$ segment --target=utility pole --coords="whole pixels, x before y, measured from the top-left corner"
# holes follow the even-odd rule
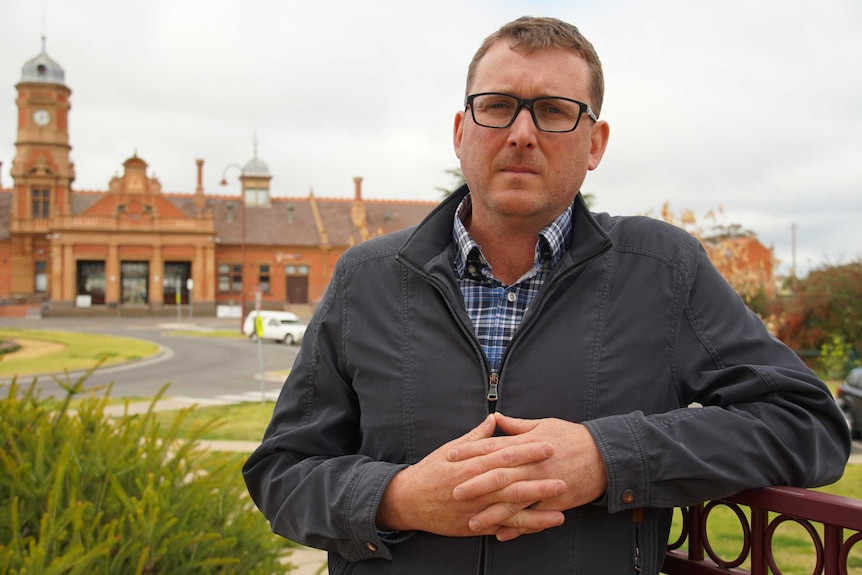
[[[796,235],[797,226],[795,222],[791,222],[791,248],[792,252],[791,269],[791,278],[796,279]]]

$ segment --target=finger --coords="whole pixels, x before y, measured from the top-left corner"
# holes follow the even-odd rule
[[[456,439],[453,443],[470,442],[476,441],[481,439],[490,438],[494,433],[496,425],[493,414],[489,414],[485,419],[467,433],[461,437]]]
[[[495,421],[493,415],[489,414],[485,419],[481,421],[478,425],[465,434],[457,438],[452,440],[439,449],[447,449],[447,458],[450,451],[458,449],[455,446],[466,443],[471,443],[492,438],[496,427]]]
[[[453,498],[457,501],[464,501],[487,497],[492,501],[504,501],[517,502],[540,501],[558,496],[566,492],[568,485],[560,479],[524,479],[526,475],[522,470],[513,470],[497,469],[464,482],[453,489]]]
[[[554,455],[554,448],[549,444],[537,443],[511,447],[490,455],[472,458],[463,463],[462,471],[464,479],[453,490],[453,494],[465,500],[483,496],[500,490],[518,481],[535,480],[552,480],[562,482],[559,478],[544,476],[536,465]]]
[[[451,446],[446,455],[448,462],[465,461],[472,458],[494,455],[496,459],[486,459],[481,462],[489,468],[500,466],[512,466],[530,462],[539,461],[550,457],[553,453],[554,448],[550,443],[530,441],[508,437],[490,437],[475,441],[460,443]],[[518,461],[513,464],[505,463],[508,458]]]
[[[562,525],[565,518],[562,512],[556,511],[542,511],[531,509],[522,504],[499,503],[490,506],[470,519],[468,525],[472,531],[479,532],[487,530],[497,525],[505,532],[507,537],[511,537],[509,530],[513,530],[519,534],[539,532],[545,529]]]
[[[540,422],[540,420],[532,420],[509,417],[499,412],[495,412],[494,414],[496,425],[502,431],[508,435],[519,435],[533,430]]]

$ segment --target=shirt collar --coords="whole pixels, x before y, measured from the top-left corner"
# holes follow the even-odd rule
[[[482,253],[481,248],[470,235],[463,223],[463,219],[472,212],[472,202],[471,195],[467,194],[462,200],[455,212],[453,228],[454,254],[455,271],[459,278],[464,278],[470,263],[480,268],[470,274],[480,274],[486,276],[490,274],[490,266]],[[570,247],[572,224],[572,205],[570,204],[557,218],[539,232],[536,247],[534,266],[544,266],[551,267],[555,266]]]

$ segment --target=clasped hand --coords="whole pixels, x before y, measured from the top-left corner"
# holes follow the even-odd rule
[[[443,445],[420,461],[396,474],[387,488],[377,514],[378,528],[388,530],[421,530],[449,536],[495,535],[501,542],[560,525],[564,522],[563,511],[593,501],[605,492],[607,485],[606,469],[592,437],[583,425],[557,419],[521,420],[495,413],[489,416],[478,426],[463,436]],[[493,436],[497,426],[506,436]]]

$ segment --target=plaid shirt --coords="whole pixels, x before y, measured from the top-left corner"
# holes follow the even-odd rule
[[[572,227],[572,210],[571,206],[538,234],[533,267],[511,286],[506,286],[492,275],[491,267],[483,255],[480,247],[470,236],[463,223],[463,218],[472,211],[472,198],[467,194],[457,209],[453,228],[455,269],[468,314],[472,321],[475,332],[489,361],[491,372],[498,373],[504,351],[522,320],[529,306],[545,280],[567,250]]]

